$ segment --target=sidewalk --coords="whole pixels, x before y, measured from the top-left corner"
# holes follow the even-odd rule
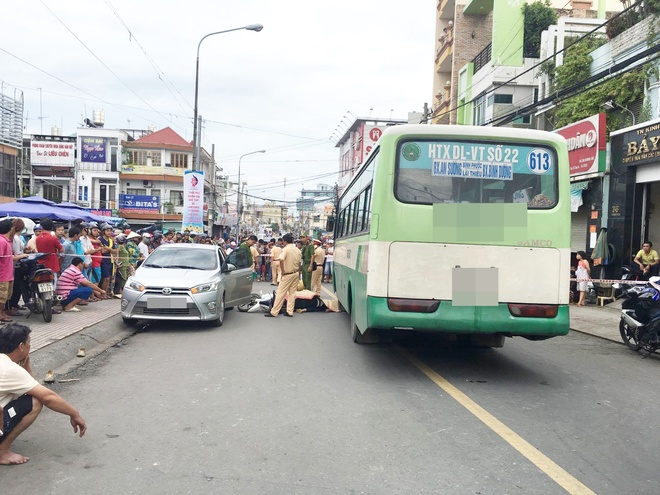
[[[79,332],[115,315],[120,312],[120,299],[112,299],[96,302],[80,308],[81,312],[62,312],[62,314],[54,314],[50,323],[46,323],[41,314],[33,314],[28,318],[21,316],[16,316],[12,318],[15,322],[27,325],[31,330],[31,354],[53,343]]]
[[[619,331],[619,322],[621,314],[621,306],[622,300],[620,299],[602,307],[597,305],[588,305],[579,307],[574,305],[570,305],[570,326],[571,330],[592,335],[623,344]]]

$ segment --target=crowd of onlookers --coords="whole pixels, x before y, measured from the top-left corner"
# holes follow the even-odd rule
[[[326,237],[315,239],[302,234],[299,239],[294,241],[295,246],[302,252],[302,263],[307,267],[315,256],[317,266],[311,271],[312,276],[307,277],[304,269],[302,276],[305,289],[320,291],[320,286],[312,288],[312,277],[317,273],[320,282],[330,283],[332,279],[332,270],[334,255],[334,241]],[[259,239],[255,236],[250,236],[244,242],[248,244],[252,261],[252,267],[257,281],[269,282],[273,285],[277,285],[281,276],[278,272],[278,256],[284,246],[282,238],[273,238],[269,240]],[[232,240],[226,248],[227,255],[237,246]]]
[[[196,243],[217,245],[228,255],[239,248],[250,254],[248,265],[252,267],[255,280],[277,285],[281,276],[278,271],[277,257],[283,246],[282,238],[260,239],[253,235],[239,240],[193,233],[188,231],[178,232],[171,229],[163,233],[157,230],[143,233],[113,228],[110,224],[74,220],[68,229],[63,225],[57,225],[50,219],[44,218],[29,233],[22,218],[0,220],[0,323],[8,322],[26,308],[19,303],[23,294],[20,259],[31,253],[43,253],[47,255],[38,261],[55,274],[55,291],[61,300],[62,310],[75,312],[89,303],[114,297],[120,298],[126,281],[149,255],[162,244]],[[314,270],[301,270],[305,288],[320,293],[320,282],[331,282],[334,246],[331,238],[314,239],[301,235],[295,243],[302,253],[302,261],[311,267],[314,262]],[[54,314],[62,311],[58,308],[53,308]]]

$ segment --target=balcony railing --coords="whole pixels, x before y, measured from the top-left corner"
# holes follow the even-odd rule
[[[473,59],[474,69],[475,75],[479,70],[487,65],[491,61],[492,55],[492,43],[490,43]]]
[[[439,39],[440,44],[436,52],[436,60],[435,58],[436,63],[439,61],[443,53],[451,48],[453,44],[453,29],[448,29]]]

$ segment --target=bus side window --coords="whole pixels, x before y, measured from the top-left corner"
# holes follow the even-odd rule
[[[365,230],[369,230],[370,226],[371,214],[372,189],[371,184],[366,190],[365,213],[365,224],[364,226]]]

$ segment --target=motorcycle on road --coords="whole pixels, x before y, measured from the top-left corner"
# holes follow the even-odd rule
[[[46,323],[51,322],[53,311],[53,304],[57,303],[59,299],[55,294],[54,273],[50,270],[37,262],[48,254],[43,253],[33,253],[20,260],[20,268],[16,275],[22,277],[22,296],[24,303],[32,313],[41,313]]]
[[[628,348],[634,351],[645,350],[651,354],[660,348],[660,277],[651,277],[648,285],[639,285],[630,287],[623,292],[622,312],[619,327],[621,338]]]

